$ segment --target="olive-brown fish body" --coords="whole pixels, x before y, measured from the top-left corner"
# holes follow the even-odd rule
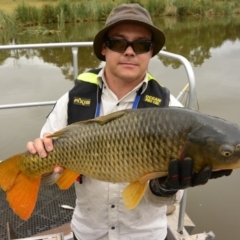
[[[236,125],[221,119],[203,114],[195,111],[181,108],[150,108],[148,109],[126,110],[108,115],[104,117],[99,117],[100,121],[94,120],[73,124],[57,135],[61,136],[55,142],[54,151],[50,153],[46,159],[42,160],[37,155],[31,156],[27,159],[23,159],[21,169],[27,174],[34,176],[50,170],[56,165],[73,170],[87,176],[101,180],[111,182],[130,182],[135,181],[147,174],[153,172],[167,172],[169,161],[175,158],[180,159],[184,157],[192,157],[195,161],[195,172],[206,165],[211,165],[215,168],[232,168],[233,164],[240,165],[240,130]],[[226,152],[232,151],[231,156],[222,155],[221,146],[226,148]],[[101,123],[106,118],[107,122]]]

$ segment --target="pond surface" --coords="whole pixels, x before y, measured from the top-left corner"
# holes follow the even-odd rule
[[[190,61],[194,70],[196,80],[197,100],[196,107],[199,111],[227,119],[240,125],[240,39],[240,18],[228,17],[221,17],[214,18],[190,18],[178,19],[172,18],[154,19],[156,25],[164,31],[167,39],[164,50],[182,55]],[[0,105],[18,103],[56,100],[73,86],[73,71],[71,50],[67,48],[60,49],[16,50],[0,52]],[[217,240],[238,240],[240,235],[240,189],[239,185],[240,179],[240,170],[234,170],[231,176],[211,181],[204,186],[188,189],[187,213],[196,225],[194,233],[214,231]],[[0,147],[0,159],[4,159],[25,149],[27,141],[32,140],[39,136],[39,132],[51,107],[34,107],[18,109],[0,110],[0,124],[1,128]],[[86,23],[66,26],[65,31],[57,35],[38,35],[20,34],[13,37],[8,32],[2,32],[0,40],[1,44],[22,44],[52,42],[59,42],[92,41],[94,36],[105,23]],[[150,73],[156,77],[162,84],[168,87],[176,97],[187,82],[185,70],[179,63],[158,57],[154,57],[151,61],[149,68]],[[78,62],[79,72],[85,71],[91,68],[102,66],[101,62],[95,58],[91,47],[79,49],[79,57]],[[51,26],[54,30],[57,26]]]

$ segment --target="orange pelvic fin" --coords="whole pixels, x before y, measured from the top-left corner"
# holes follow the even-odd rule
[[[123,193],[122,192],[124,202],[127,209],[132,209],[136,207],[142,198],[145,192],[147,186],[147,182],[143,183],[141,183],[138,181],[130,183],[124,190]]]
[[[60,189],[66,189],[70,188],[71,185],[75,182],[77,178],[80,174],[71,170],[67,169],[66,168],[56,182]]]
[[[10,190],[13,185],[20,171],[18,164],[18,162],[22,154],[18,154],[0,163],[0,184],[1,188],[5,191]]]
[[[21,219],[26,220],[30,217],[35,207],[35,206],[37,199],[40,183],[41,179],[41,175],[37,178],[31,179],[20,173],[16,179],[11,189],[7,191],[7,199],[9,203],[10,206],[13,210]]]

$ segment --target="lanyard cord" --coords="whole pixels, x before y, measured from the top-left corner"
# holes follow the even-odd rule
[[[101,102],[102,88],[98,87],[97,100],[97,106],[96,111],[95,118],[99,116],[100,114]],[[132,109],[136,109],[138,105],[141,95],[142,89],[142,88],[141,86],[139,90],[138,90],[132,106]]]
[[[132,109],[136,109],[138,105],[141,95],[142,91],[142,85],[139,90],[138,89],[137,94],[133,103],[132,108]]]
[[[102,91],[103,85],[102,88],[98,87],[97,100],[97,106],[95,116],[95,118],[99,116],[100,114],[101,100]]]

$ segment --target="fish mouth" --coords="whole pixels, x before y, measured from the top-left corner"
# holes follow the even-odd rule
[[[218,165],[212,168],[212,170],[213,172],[218,171],[227,170],[231,170],[235,169],[240,168],[240,161],[239,161],[235,163],[230,163],[229,165],[229,163]]]

